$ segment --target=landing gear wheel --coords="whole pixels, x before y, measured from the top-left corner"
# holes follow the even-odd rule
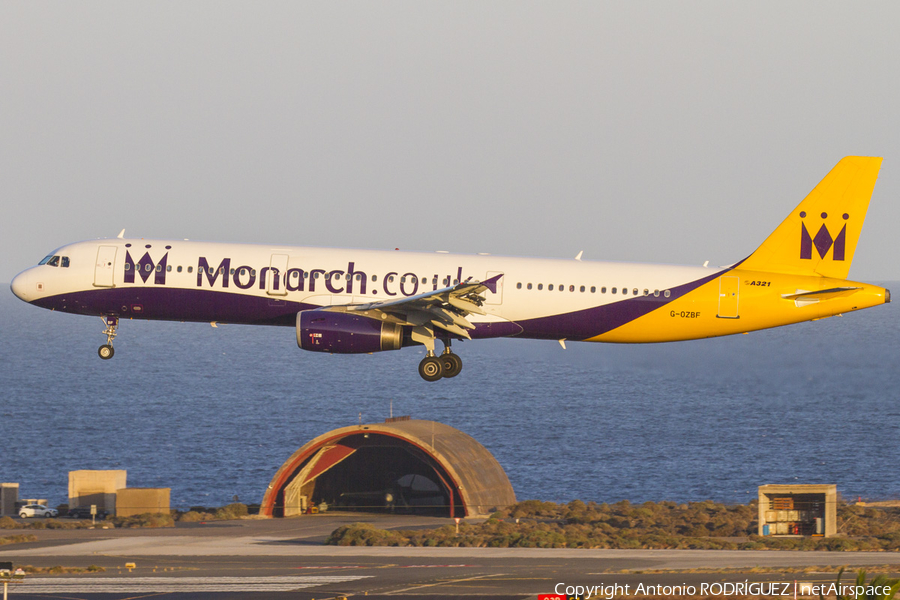
[[[462,360],[458,355],[451,353],[446,353],[440,356],[442,371],[442,377],[447,378],[452,378],[459,374],[462,368]]]
[[[420,376],[425,380],[431,382],[436,381],[442,378],[442,363],[440,359],[434,356],[426,356],[420,363],[418,368]]]
[[[114,355],[114,348],[108,344],[103,344],[98,350],[98,354],[100,358],[106,360],[111,359]]]

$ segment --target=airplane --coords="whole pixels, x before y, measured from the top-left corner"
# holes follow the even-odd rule
[[[101,359],[111,359],[120,320],[139,319],[286,326],[295,327],[298,346],[304,350],[334,353],[370,353],[423,345],[427,353],[417,369],[426,382],[457,376],[463,360],[450,349],[452,341],[504,337],[556,340],[565,348],[566,341],[654,343],[724,336],[824,318],[890,302],[890,291],[879,286],[846,280],[881,164],[881,157],[844,157],[764,242],[749,257],[726,267],[660,265],[582,260],[581,253],[572,260],[413,252],[337,249],[124,238],[124,229],[117,237],[64,245],[12,279],[11,291],[23,301],[48,309],[103,318],[107,340],[97,351]],[[435,353],[437,340],[443,344],[443,353]]]

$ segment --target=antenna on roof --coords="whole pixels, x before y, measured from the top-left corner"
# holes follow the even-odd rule
[[[123,228],[117,236],[118,239],[123,239],[124,237],[125,229]]]
[[[575,260],[580,261],[581,261],[583,253],[583,250],[579,252],[575,258]]]

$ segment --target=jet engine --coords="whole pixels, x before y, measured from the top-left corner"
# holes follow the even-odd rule
[[[403,326],[352,314],[315,310],[306,310],[298,313],[296,327],[298,346],[304,350],[334,353],[368,353],[401,349],[403,342]]]

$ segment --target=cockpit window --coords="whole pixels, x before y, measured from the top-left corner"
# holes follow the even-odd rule
[[[56,256],[51,257],[49,261],[46,264],[50,266],[57,267],[59,266],[60,258],[58,255],[54,255]]]
[[[40,261],[39,265],[44,265],[49,263],[53,258],[58,258],[52,254],[50,254]]]
[[[70,264],[70,260],[68,256],[63,256],[61,259],[61,267],[66,268],[68,268]]]

